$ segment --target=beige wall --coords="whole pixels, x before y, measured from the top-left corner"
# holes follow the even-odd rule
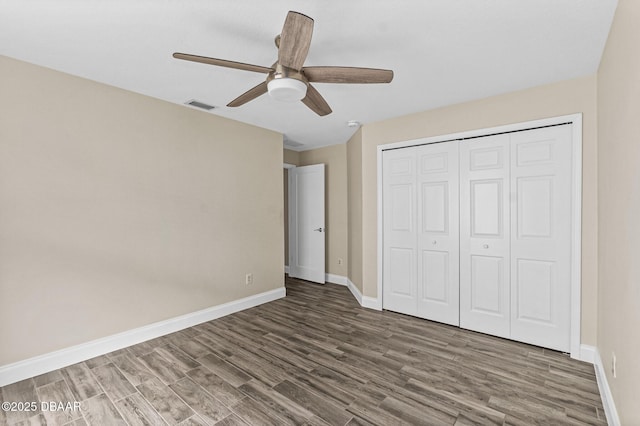
[[[296,166],[300,164],[300,152],[284,149],[283,152],[283,162],[289,164],[296,165]]]
[[[0,59],[0,365],[7,364],[283,286],[283,255],[282,138],[280,134],[2,57]],[[255,284],[245,287],[246,272],[253,272]]]
[[[349,258],[348,271],[348,277],[353,284],[362,292],[362,279],[363,273],[362,269],[363,265],[362,258],[362,129],[359,129],[347,143],[347,181],[348,191],[348,254]]]
[[[382,144],[453,133],[574,113],[583,112],[583,224],[582,247],[582,343],[592,345],[596,344],[597,296],[597,161],[596,76],[580,78],[466,103],[418,113],[367,125],[362,128],[362,223],[354,216],[351,225],[362,228],[362,269],[355,259],[351,268],[363,270],[362,284],[364,296],[377,297],[377,146]]]
[[[300,152],[300,166],[319,164],[325,164],[325,225],[327,229],[326,238],[326,269],[327,273],[343,276],[347,276],[348,261],[347,202],[347,162],[346,143],[312,150]]]
[[[598,218],[599,286],[598,345],[609,384],[623,425],[640,425],[639,391],[640,387],[640,134],[640,54],[637,47],[640,36],[640,2],[633,0],[620,0],[598,74],[598,111],[599,203]],[[617,356],[617,379],[612,376],[611,369],[612,352]]]

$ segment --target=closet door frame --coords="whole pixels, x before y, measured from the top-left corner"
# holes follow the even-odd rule
[[[572,220],[571,233],[571,293],[570,356],[575,359],[584,359],[586,355],[581,356],[581,287],[582,199],[582,113],[561,116],[463,132],[380,145],[377,148],[377,295],[376,306],[382,307],[383,287],[383,244],[384,240],[383,225],[383,194],[382,153],[386,150],[456,140],[460,140],[508,132],[512,132],[562,124],[572,124],[571,216]]]

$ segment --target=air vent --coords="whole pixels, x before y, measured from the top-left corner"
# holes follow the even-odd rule
[[[196,100],[191,100],[187,102],[184,104],[189,105],[198,108],[203,109],[208,111],[213,109],[216,107]]]
[[[288,140],[284,142],[284,146],[286,147],[290,147],[294,148],[304,146],[304,144],[293,141]]]

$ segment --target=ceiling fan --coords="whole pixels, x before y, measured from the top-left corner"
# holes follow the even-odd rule
[[[389,83],[393,78],[393,70],[351,67],[319,66],[303,67],[311,42],[314,20],[306,15],[290,10],[287,15],[281,34],[275,37],[275,43],[278,49],[278,59],[271,67],[267,67],[176,52],[173,57],[179,59],[267,74],[266,80],[241,95],[229,103],[227,107],[238,107],[268,92],[274,98],[286,101],[295,101],[300,100],[308,107],[320,116],[329,115],[332,111],[324,98],[310,83]]]

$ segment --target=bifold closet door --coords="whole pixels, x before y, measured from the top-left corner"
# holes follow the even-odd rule
[[[506,338],[510,338],[510,208],[509,204],[510,182],[509,178],[510,152],[510,134],[503,134],[460,141],[460,327]]]
[[[571,145],[572,125],[563,125],[519,132],[511,134],[511,191],[515,196],[512,201],[511,222],[511,338],[517,340],[566,352],[570,352],[571,272]]]
[[[383,152],[383,295],[383,308],[410,315],[417,315],[417,283],[416,278],[417,274],[416,201],[416,148],[407,148],[387,151]]]
[[[417,215],[418,219],[417,298],[417,315],[423,318],[459,326],[459,196],[458,141],[452,141],[421,146],[417,151]]]
[[[455,325],[459,325],[459,293],[458,176],[458,142],[447,142],[387,151],[383,152],[383,308],[390,310]]]
[[[460,327],[567,352],[570,350],[571,216],[571,125],[563,125],[466,140],[460,144]]]

